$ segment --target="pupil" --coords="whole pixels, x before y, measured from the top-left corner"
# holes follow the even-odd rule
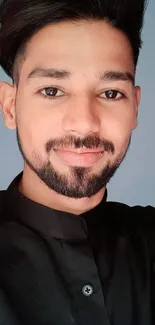
[[[116,98],[117,92],[113,90],[109,90],[107,93],[107,97],[112,98],[112,99]]]
[[[57,89],[55,88],[50,88],[46,89],[46,94],[49,96],[55,96],[57,93]]]

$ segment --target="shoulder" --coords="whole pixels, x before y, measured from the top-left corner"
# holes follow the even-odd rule
[[[0,202],[3,201],[6,193],[6,190],[0,190]]]
[[[4,202],[6,197],[6,190],[0,190],[0,215],[2,211],[4,206]]]
[[[141,205],[130,206],[126,204],[118,202],[107,201],[106,204],[106,210],[110,217],[113,216],[112,218],[118,220],[123,221],[126,223],[130,223],[136,225],[142,225],[147,227],[154,226],[155,228],[155,207],[151,206],[139,206]]]
[[[6,205],[5,201],[6,203],[6,190],[1,190],[0,193],[0,223],[2,221],[4,216],[5,216],[5,208],[4,208]]]
[[[130,206],[124,203],[112,201],[107,201],[106,204],[108,209],[111,210],[115,210],[117,212],[125,212],[130,214],[130,215],[134,214],[134,215],[136,214],[137,216],[142,215],[146,215],[146,213],[153,216],[154,214],[155,216],[155,207],[151,206],[142,206],[138,205]]]
[[[120,234],[125,234],[131,238],[134,238],[136,241],[141,238],[147,247],[150,253],[150,257],[155,258],[155,207],[151,206],[128,206],[128,205],[116,202],[110,202],[110,201],[106,203],[107,215],[106,219],[109,219],[108,224],[113,228]]]

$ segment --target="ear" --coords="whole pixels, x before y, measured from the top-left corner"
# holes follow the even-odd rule
[[[10,83],[5,82],[1,82],[0,85],[0,105],[2,112],[3,118],[6,126],[10,129],[16,129],[16,116],[15,105],[16,91],[16,87],[9,84]]]
[[[138,86],[136,86],[134,90],[135,92],[135,96],[134,94],[135,98],[135,121],[133,129],[135,129],[137,127],[138,123],[138,119],[139,107],[141,99],[141,88]]]

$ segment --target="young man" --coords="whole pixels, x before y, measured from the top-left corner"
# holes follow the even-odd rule
[[[106,202],[107,194],[106,185],[122,161],[128,149],[132,132],[137,124],[138,107],[140,102],[140,88],[135,85],[135,73],[141,42],[141,32],[144,9],[144,0],[87,0],[83,1],[47,0],[5,0],[1,2],[0,64],[13,80],[13,85],[0,83],[0,101],[6,126],[10,129],[16,129],[19,148],[24,160],[24,171],[12,183],[6,191],[1,192],[0,259],[0,285],[9,306],[21,325],[111,325],[146,325],[155,324],[154,307],[154,264],[155,242],[154,238],[155,220],[154,208],[130,207],[115,203]]]

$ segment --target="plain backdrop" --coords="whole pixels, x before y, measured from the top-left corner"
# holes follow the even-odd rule
[[[150,0],[146,11],[144,27],[142,35],[143,41],[143,45],[137,69],[136,80],[136,84],[140,85],[142,89],[142,97],[139,114],[139,126],[133,134],[131,145],[127,155],[124,161],[108,185],[108,200],[119,201],[132,205],[155,205],[155,101],[154,103],[155,97],[155,0]],[[0,115],[0,189],[6,188],[14,177],[23,169],[23,162],[16,143],[16,135],[14,131],[7,130],[4,125],[1,114]],[[2,70],[0,70],[0,80],[10,81]]]

